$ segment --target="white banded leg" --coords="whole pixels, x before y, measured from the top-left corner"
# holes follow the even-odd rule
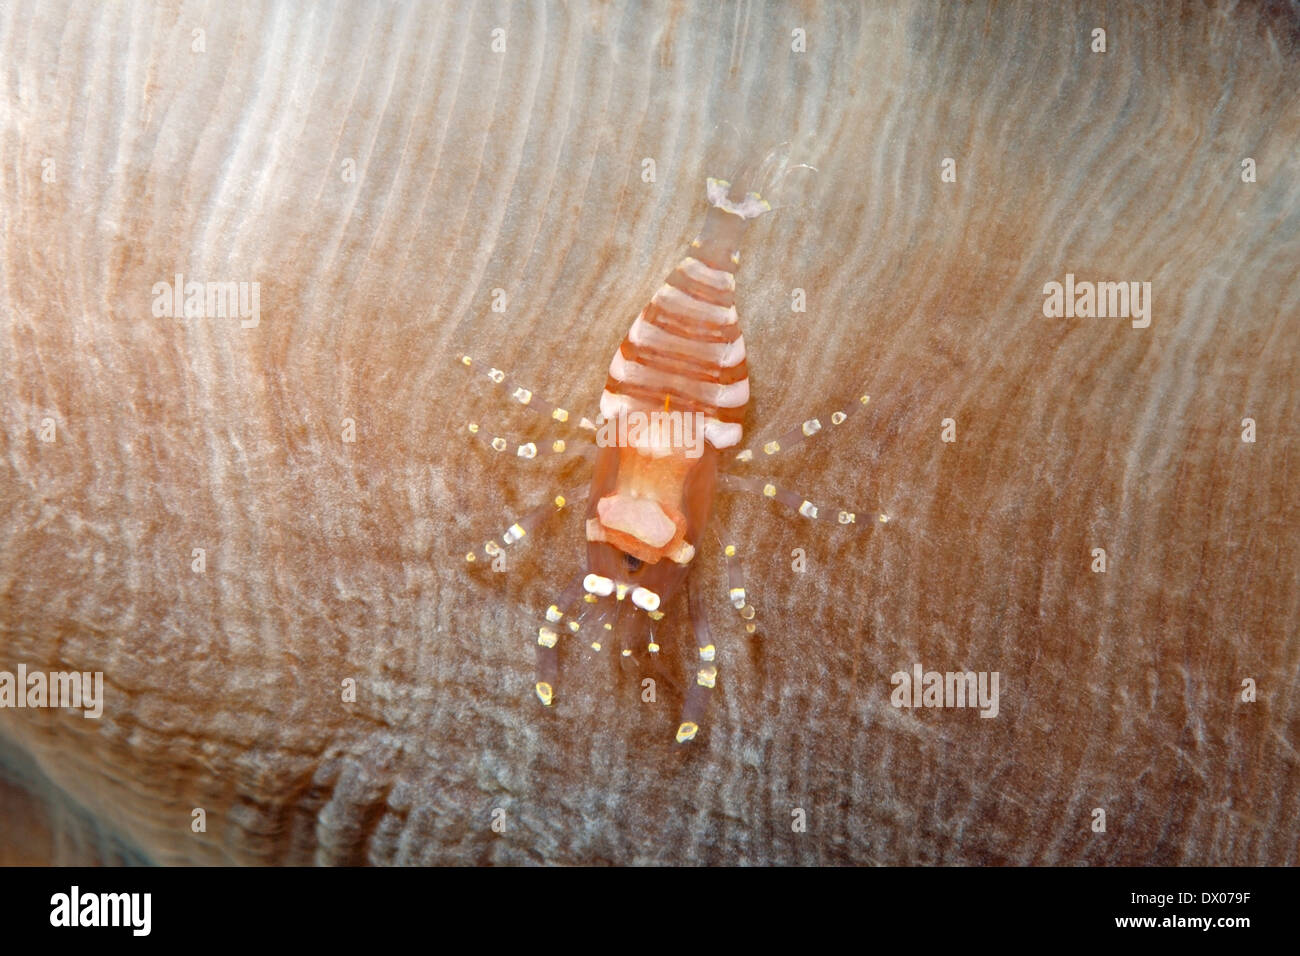
[[[643,587],[624,587],[616,587],[615,597],[621,589],[626,592],[625,607],[620,604],[622,615],[616,625],[618,633],[617,642],[624,671],[630,672],[627,666],[633,663],[635,653],[634,644],[643,635],[646,640],[646,651],[651,655],[657,656],[660,650],[654,632],[657,622],[663,619],[664,613],[660,608],[659,595]],[[645,612],[646,621],[636,612]]]
[[[638,600],[639,596],[634,593],[634,602],[644,610],[650,619],[646,634],[647,641],[646,648],[647,652],[652,655],[658,655],[661,649],[655,634],[657,623],[664,618],[664,612],[659,609],[659,598],[657,594],[650,593],[653,599],[653,607],[648,601]]]
[[[859,526],[858,515],[854,512],[841,509],[820,507],[797,493],[779,487],[771,482],[760,479],[730,475],[722,475],[719,481],[719,489],[725,491],[746,491],[777,501],[806,518],[831,522],[849,526],[854,530]],[[882,512],[876,515],[875,522],[883,524],[890,520],[888,515]]]
[[[581,628],[575,619],[565,620],[566,615],[578,601],[583,592],[582,583],[579,579],[573,583],[554,604],[550,605],[545,614],[545,623],[539,628],[536,645],[537,667],[535,694],[544,706],[550,706],[554,700],[555,688],[558,682],[558,655],[557,646],[560,636],[566,632],[575,633]]]
[[[697,661],[692,672],[688,673],[688,687],[676,739],[678,743],[684,743],[694,739],[698,732],[717,680],[716,652],[700,592],[691,586],[688,580],[689,604],[696,647]]]
[[[633,643],[634,639],[646,630],[646,623],[635,613],[637,609],[630,605],[620,605],[620,615],[616,625],[616,640],[614,645],[618,648],[622,664],[629,663],[634,654]]]
[[[567,494],[556,495],[551,501],[538,506],[508,526],[501,536],[501,545],[495,540],[486,541],[482,549],[488,560],[496,557],[504,548],[518,543],[528,537],[543,520],[567,507],[585,500],[590,487],[583,485]],[[466,554],[465,559],[469,564],[477,560],[476,553],[472,551]]]
[[[728,599],[744,622],[746,633],[753,635],[758,630],[755,622],[756,612],[753,606],[749,603],[743,567],[738,549],[735,545],[729,544],[722,548],[727,567],[728,587]]]
[[[504,371],[494,367],[487,367],[485,371],[486,377],[494,384],[505,389],[510,398],[540,415],[560,424],[568,424],[570,416],[568,411],[548,401],[531,390],[511,380]],[[477,367],[481,367],[469,355],[462,355],[459,360],[459,364],[472,371]]]
[[[824,431],[821,419],[811,418],[774,439],[753,447],[746,448],[735,455],[737,461],[746,462],[751,461],[758,457],[766,458],[782,452],[788,452],[816,434]],[[833,428],[843,425],[858,411],[868,405],[871,396],[864,394],[848,407],[847,411],[841,410],[832,413],[829,420]]]
[[[652,655],[657,655],[660,651],[661,647],[657,640],[655,632],[655,625],[651,624],[648,630],[647,637],[647,643],[646,648],[648,653]],[[662,618],[662,612],[658,615]]]
[[[527,460],[542,458],[553,458],[567,454],[594,458],[594,448],[586,442],[577,443],[560,439],[538,443],[530,441],[522,444],[509,441],[504,437],[493,433],[477,422],[471,421],[465,425],[466,433],[482,442],[493,451],[503,454],[513,452],[514,456]]]
[[[664,613],[659,610],[661,600],[658,594],[644,587],[631,585],[592,573],[584,578],[583,585],[587,593],[584,600],[593,603],[608,596],[614,599],[618,620],[624,620],[623,610],[627,609],[627,620],[633,620],[636,611],[644,611],[653,622],[662,619]],[[626,635],[617,644],[623,657],[632,656],[627,644]],[[605,630],[612,630],[615,625],[606,623]],[[593,646],[593,650],[600,651],[601,647]],[[651,649],[654,653],[659,649],[655,646]]]
[[[584,639],[592,652],[598,655],[613,643],[611,639],[615,621],[618,616],[619,606],[589,594],[584,598],[590,606],[581,613],[579,619]]]
[[[625,675],[632,676],[636,671],[636,662],[633,658],[633,643],[646,629],[648,622],[638,613],[638,609],[627,600],[616,605],[615,617],[609,643],[611,651],[617,652],[619,666]]]

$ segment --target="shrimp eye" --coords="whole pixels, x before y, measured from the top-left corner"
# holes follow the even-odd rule
[[[636,572],[641,568],[644,562],[640,559],[632,555],[625,552],[623,556],[629,572]]]

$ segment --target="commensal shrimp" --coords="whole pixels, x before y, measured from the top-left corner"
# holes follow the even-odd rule
[[[536,696],[547,707],[556,699],[559,635],[581,631],[587,611],[599,611],[594,650],[609,631],[629,657],[631,632],[647,633],[665,615],[662,610],[683,586],[702,545],[716,490],[749,490],[777,500],[808,518],[830,517],[800,495],[757,479],[719,475],[719,457],[740,446],[749,394],[747,356],[736,307],[736,276],[742,239],[752,222],[772,208],[761,193],[711,177],[706,184],[709,205],[702,228],[688,251],[638,315],[610,362],[596,424],[583,420],[584,426],[597,432],[594,471],[587,495],[585,530],[587,549],[586,574],[564,599],[550,606],[538,632]],[[687,588],[699,662],[689,686],[676,736],[679,743],[695,739],[718,675],[716,653],[697,588]],[[725,547],[729,598],[751,634],[756,630],[736,547]],[[501,370],[490,369],[489,379],[506,387],[514,399],[562,423],[569,415],[509,380]],[[569,503],[563,494],[509,527],[501,538],[507,547],[518,542],[547,515]],[[811,419],[761,447],[766,456],[794,446],[821,429],[820,421]],[[471,424],[468,430],[502,452],[508,444]],[[869,400],[864,394],[848,412],[836,411],[830,421],[838,426]],[[833,519],[843,525],[857,524],[855,514],[838,510]],[[536,457],[535,444],[519,446],[520,457]],[[483,549],[492,558],[502,549],[491,540]],[[752,449],[734,455],[739,462],[753,461]],[[588,606],[576,617],[569,612],[580,600]],[[647,649],[653,655],[660,650],[651,632]],[[559,454],[569,449],[559,440],[550,449]],[[638,610],[650,619],[638,625]]]

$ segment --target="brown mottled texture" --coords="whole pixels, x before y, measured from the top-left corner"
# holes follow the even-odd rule
[[[0,711],[6,765],[0,860],[223,862],[1296,864],[1300,813],[1297,470],[1300,172],[1296,11],[1284,4],[693,4],[11,3],[0,9],[0,668],[103,670],[109,698],[100,721],[59,710]],[[461,556],[582,472],[493,454],[456,432],[471,416],[520,440],[538,427],[455,366],[462,350],[499,365],[571,410],[593,414],[610,354],[697,227],[727,119],[754,151],[793,136],[818,168],[789,208],[755,224],[737,277],[754,393],[750,436],[781,430],[870,390],[869,410],[770,470],[809,497],[893,514],[889,526],[854,538],[747,497],[719,502],[718,524],[746,555],[762,637],[747,640],[726,604],[716,550],[703,555],[694,580],[714,589],[721,689],[695,746],[672,743],[681,695],[669,686],[646,705],[636,682],[566,646],[556,708],[544,712],[530,694],[537,615],[579,569],[583,538],[577,514],[537,535],[500,575]],[[1001,713],[892,708],[889,676],[914,664],[1001,673]],[[1152,282],[1152,323],[1044,317],[1042,287],[1065,276]],[[179,272],[198,280],[260,281],[260,324],[152,316],[152,287]],[[689,640],[678,602],[664,643]],[[791,289],[807,290],[808,313],[791,314]],[[1092,548],[1107,550],[1108,572],[1091,573]],[[1096,26],[1107,29],[1107,53],[1088,50]],[[958,182],[940,182],[943,158],[956,159]],[[1258,182],[1241,182],[1242,158],[1257,161]],[[1258,442],[1241,442],[1242,418],[1257,421]],[[807,811],[807,833],[791,832],[792,809]],[[191,571],[192,548],[206,548],[206,573]]]

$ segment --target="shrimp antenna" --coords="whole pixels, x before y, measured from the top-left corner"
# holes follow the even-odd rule
[[[815,173],[819,172],[816,167],[806,163],[791,163],[791,154],[794,149],[792,141],[787,140],[770,149],[761,159],[742,168],[733,179],[732,189],[734,196],[737,192],[756,194],[774,210],[793,207],[803,203],[778,203],[774,202],[781,194],[788,177],[796,171],[805,170]]]

